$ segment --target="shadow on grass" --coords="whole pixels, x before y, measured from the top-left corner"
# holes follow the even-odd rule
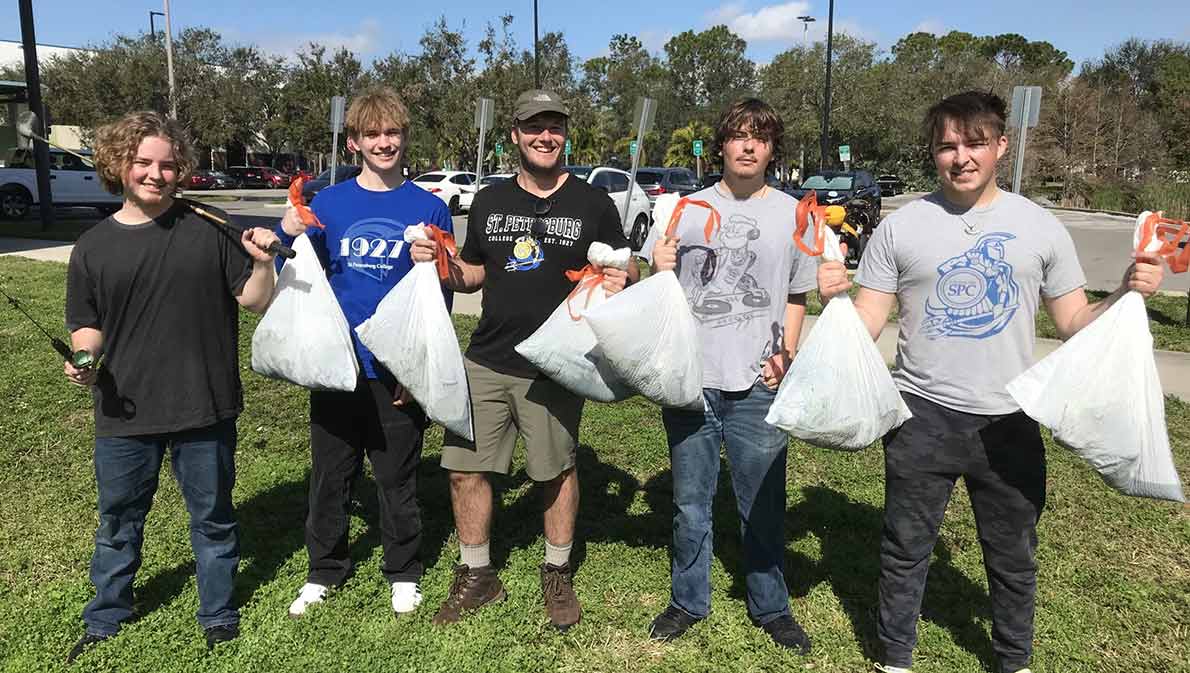
[[[856,639],[868,659],[877,660],[884,654],[876,639],[876,619],[879,573],[879,549],[883,518],[882,509],[854,501],[844,494],[829,488],[812,486],[802,488],[803,499],[786,513],[787,540],[794,541],[811,534],[819,540],[822,558],[816,562],[798,553],[787,558],[786,575],[792,597],[804,597],[818,583],[827,581],[847,613]],[[935,548],[922,609],[922,618],[945,628],[956,644],[979,658],[986,669],[995,670],[996,661],[988,635],[980,621],[989,616],[989,600],[986,592],[952,564],[950,549],[941,541]]]

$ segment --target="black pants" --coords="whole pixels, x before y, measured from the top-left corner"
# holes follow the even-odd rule
[[[956,411],[909,394],[903,396],[914,417],[885,437],[886,491],[880,562],[878,636],[885,650],[885,664],[910,668],[930,558],[955,481],[962,475],[971,500],[989,584],[993,621],[993,646],[1003,672],[1014,672],[1027,666],[1032,650],[1037,541],[1036,528],[1045,500],[1045,452],[1037,424],[1021,412],[1002,416],[981,416]]]
[[[422,409],[412,400],[398,408],[392,404],[397,385],[390,375],[377,380],[360,379],[355,392],[312,391],[310,397],[312,471],[310,479],[309,511],[306,523],[306,542],[309,559],[308,582],[329,586],[341,585],[352,572],[348,547],[349,511],[352,483],[362,470],[365,451],[370,460],[377,485],[383,558],[382,572],[388,581],[419,581],[424,571],[419,554],[422,528],[416,493],[416,475],[420,461],[426,420]]]

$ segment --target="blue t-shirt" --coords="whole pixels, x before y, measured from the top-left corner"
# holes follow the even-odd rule
[[[373,315],[379,303],[396,284],[412,269],[413,265],[403,234],[406,227],[421,224],[432,224],[449,233],[453,233],[453,223],[446,205],[438,198],[407,180],[400,187],[385,191],[371,191],[360,186],[355,178],[320,190],[310,206],[326,229],[308,228],[307,234],[327,273],[329,282],[351,328],[351,337],[364,374],[370,379],[378,378],[376,369],[383,366],[359,340],[353,329]],[[286,245],[291,244],[295,237],[287,236],[278,224],[276,231]],[[453,294],[444,290],[449,309]]]

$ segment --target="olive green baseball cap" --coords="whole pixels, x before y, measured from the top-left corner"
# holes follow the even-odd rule
[[[524,92],[518,96],[514,106],[514,122],[522,121],[545,112],[554,112],[569,117],[568,108],[557,93],[549,90],[532,89]]]

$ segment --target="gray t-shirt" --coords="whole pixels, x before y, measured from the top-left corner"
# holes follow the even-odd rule
[[[939,191],[905,205],[881,222],[864,252],[856,280],[861,286],[898,295],[900,328],[894,379],[900,389],[957,411],[988,415],[1011,413],[1019,409],[1004,386],[1031,365],[1035,336],[1035,315],[1042,297],[1057,298],[1086,284],[1070,234],[1052,214],[1019,195],[1002,191],[989,206],[963,210],[946,202]]]
[[[692,204],[685,209],[675,235],[680,236],[677,273],[699,327],[700,346],[703,363],[703,387],[728,391],[742,391],[752,387],[760,373],[762,360],[783,349],[785,310],[788,294],[804,293],[816,286],[817,261],[801,252],[794,243],[796,200],[784,193],[767,187],[762,197],[743,200],[726,197],[713,187],[692,194],[690,198],[709,202],[721,215],[721,226],[708,243],[704,235],[707,209]],[[641,251],[647,258],[668,222],[657,222]]]

